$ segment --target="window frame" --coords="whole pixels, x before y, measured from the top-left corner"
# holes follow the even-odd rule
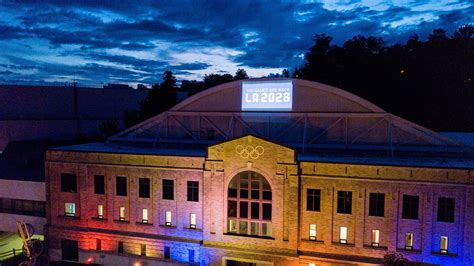
[[[438,207],[437,214],[437,221],[439,222],[454,223],[455,221],[455,212],[456,214],[455,207],[456,205],[455,198],[451,197],[440,197],[438,198],[438,202],[437,209]]]
[[[99,195],[105,195],[105,181],[105,176],[103,175],[94,175],[94,194]]]
[[[369,212],[368,216],[377,217],[385,217],[385,193],[374,192],[370,192],[372,193],[369,193]]]
[[[162,199],[165,200],[174,200],[174,180],[172,179],[162,179]]]
[[[78,192],[77,179],[77,175],[74,173],[61,173],[60,176],[60,188],[61,192],[72,193],[76,193]],[[74,180],[73,181],[73,182],[70,181]]]
[[[402,219],[417,220],[419,219],[419,213],[420,197],[417,195],[412,195],[404,194],[402,198]],[[416,206],[416,210],[415,212],[415,208]]]
[[[150,198],[151,182],[150,178],[142,177],[144,178],[139,178],[139,189],[138,187],[139,193],[139,198]]]
[[[272,230],[273,206],[271,185],[265,177],[259,173],[252,171],[244,171],[235,175],[228,184],[227,191],[227,233],[232,234],[243,235],[251,237],[255,237],[272,238]]]
[[[199,181],[188,180],[187,183],[187,201],[190,202],[199,202]]]
[[[352,191],[348,191],[340,190],[341,191],[337,191],[337,213],[340,214],[347,214],[351,215],[352,213]]]
[[[321,189],[317,189],[307,188],[306,191],[306,211],[310,211],[319,212],[321,211]],[[313,208],[310,208],[310,201],[311,203],[311,207]]]
[[[128,196],[128,178],[125,176],[116,176],[116,196]]]

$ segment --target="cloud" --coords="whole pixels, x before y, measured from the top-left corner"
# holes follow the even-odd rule
[[[301,56],[312,46],[312,37],[316,34],[325,33],[333,37],[333,43],[341,44],[356,34],[382,36],[389,43],[402,42],[415,33],[425,38],[434,28],[444,28],[450,33],[463,24],[473,23],[474,5],[467,0],[422,0],[418,1],[404,0],[383,1],[361,0],[292,1],[272,2],[253,0],[229,1],[140,1],[140,5],[133,1],[68,1],[52,0],[45,3],[31,0],[19,2],[11,1],[2,2],[0,9],[0,68],[3,74],[0,82],[67,82],[74,78],[84,85],[97,86],[110,81],[151,83],[159,81],[164,70],[171,69],[180,78],[198,79],[209,73],[234,73],[239,68],[245,68],[249,74],[257,76],[280,72],[282,68],[292,68],[303,62]]]

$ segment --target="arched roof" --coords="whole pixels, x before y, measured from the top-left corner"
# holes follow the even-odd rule
[[[364,99],[343,90],[327,85],[320,83],[298,79],[272,78],[264,78],[260,79],[239,80],[219,85],[201,92],[186,99],[172,108],[171,111],[188,111],[211,112],[219,111],[222,112],[241,112],[241,92],[242,82],[253,81],[260,81],[291,80],[293,83],[293,107],[292,112],[310,112],[333,113],[381,113],[385,111]]]
[[[464,152],[464,146],[435,132],[386,112],[375,105],[355,95],[334,87],[315,82],[296,79],[252,79],[227,83],[206,90],[186,99],[169,110],[123,131],[107,140],[111,142],[130,143],[152,147],[186,146],[191,149],[200,148],[249,134],[297,149],[300,154],[309,152],[313,153],[321,149],[332,150],[349,150],[382,151],[391,154],[395,151],[424,152]],[[249,81],[291,81],[293,85],[293,103],[291,111],[241,111],[242,83]]]

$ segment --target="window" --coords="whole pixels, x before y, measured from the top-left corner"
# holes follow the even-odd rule
[[[385,194],[383,193],[370,193],[369,198],[369,216],[371,216],[384,217],[384,200]]]
[[[94,178],[94,193],[97,194],[105,194],[105,177],[102,175],[95,175]]]
[[[97,216],[99,219],[103,219],[103,205],[98,205],[97,212]]]
[[[125,221],[125,207],[120,207],[119,210],[119,221]]]
[[[77,186],[76,175],[74,174],[62,173],[61,176],[61,192],[70,192],[74,193],[77,192]]]
[[[307,189],[307,210],[310,211],[320,211],[320,192],[322,191],[315,189]]]
[[[440,253],[444,254],[448,254],[448,237],[446,236],[441,236],[440,241]]]
[[[45,217],[46,215],[45,206],[45,202],[39,201],[22,200],[5,198],[0,198],[0,213],[7,213],[25,215],[41,217]]]
[[[190,228],[195,229],[196,227],[196,214],[192,213],[190,215]]]
[[[314,241],[316,240],[317,234],[316,224],[310,224],[309,231],[309,240]]]
[[[148,178],[139,178],[139,197],[142,198],[149,198],[150,196],[150,179]]]
[[[124,248],[123,241],[118,241],[118,253],[124,253]]]
[[[146,256],[146,244],[140,244],[140,252],[141,256]]]
[[[142,223],[147,224],[148,222],[148,210],[146,209],[142,209]]]
[[[380,231],[378,230],[372,230],[372,235],[371,240],[372,238],[371,245],[374,247],[379,247],[380,237]]]
[[[351,214],[352,212],[352,192],[350,191],[338,191],[338,198],[337,213],[346,214]]]
[[[413,250],[413,242],[414,234],[412,233],[406,233],[405,236],[405,249],[408,250]]]
[[[455,199],[453,198],[447,198],[442,197],[438,198],[438,204],[437,221],[442,222],[448,222],[452,223],[454,222],[455,204]]]
[[[405,219],[418,219],[419,196],[405,195],[403,195],[403,203],[402,218]]]
[[[96,250],[100,251],[101,249],[101,239],[96,239]]]
[[[68,216],[74,217],[75,215],[75,203],[65,203],[65,215]]]
[[[166,211],[165,216],[165,225],[167,226],[171,226],[172,224],[172,215],[171,211]]]
[[[264,177],[256,172],[246,171],[236,175],[229,184],[228,191],[227,212],[228,224],[227,233],[257,236],[272,237],[272,228],[271,224],[272,216],[272,204],[271,200],[272,196],[270,185]]]
[[[170,259],[170,247],[168,246],[164,246],[164,258],[166,259]]]
[[[163,187],[163,199],[172,200],[174,199],[174,180],[171,180],[163,179],[162,183]]]
[[[116,195],[119,196],[127,196],[127,177],[121,176],[117,176],[116,179]]]
[[[187,181],[187,201],[199,202],[199,182],[197,181]]]
[[[188,249],[188,262],[192,262],[190,263],[194,262],[195,253],[193,249]]]
[[[347,227],[340,227],[340,243],[343,244],[347,244]]]

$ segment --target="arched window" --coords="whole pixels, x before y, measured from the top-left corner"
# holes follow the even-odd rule
[[[238,174],[233,178],[229,184],[228,191],[227,220],[228,218],[227,229],[227,233],[245,235],[268,237],[272,237],[272,193],[270,185],[263,176],[255,172],[250,171],[246,171]]]

